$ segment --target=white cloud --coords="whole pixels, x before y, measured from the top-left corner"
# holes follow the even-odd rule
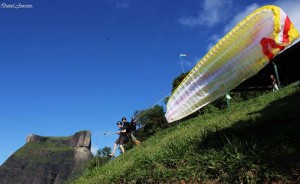
[[[204,4],[202,4],[202,8],[198,11],[198,16],[182,17],[179,19],[179,23],[183,25],[186,25],[192,27],[199,25],[202,25],[213,26],[217,24],[226,20],[227,18],[226,13],[228,9],[226,8],[231,4],[231,0],[226,1],[222,0],[204,0]]]
[[[93,155],[96,155],[98,150],[99,150],[99,147],[96,145],[92,145],[91,147],[91,151]]]
[[[209,42],[210,42],[207,47],[207,51],[209,51],[222,37],[220,35],[214,34],[208,38]]]
[[[219,34],[215,34],[213,35],[209,38],[210,42],[207,47],[208,52],[224,35],[225,35],[234,27],[242,20],[248,15],[253,12],[253,11],[259,7],[259,5],[255,3],[254,3],[245,8],[246,9],[242,11],[237,13],[231,20],[224,28],[222,33],[218,35]]]
[[[233,17],[227,26],[225,26],[224,31],[224,33],[227,33],[233,28],[242,20],[256,9],[259,8],[259,5],[255,3],[247,7],[246,8],[244,11],[240,12]]]

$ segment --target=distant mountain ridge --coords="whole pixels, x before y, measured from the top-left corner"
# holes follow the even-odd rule
[[[26,144],[9,157],[0,168],[0,184],[39,184],[41,183],[46,184],[59,184],[79,174],[84,168],[85,163],[91,159],[91,131],[80,131],[69,137],[49,137],[32,134],[28,135],[26,140]]]

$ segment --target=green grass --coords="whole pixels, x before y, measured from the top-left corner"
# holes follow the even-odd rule
[[[203,115],[193,119],[183,122],[177,126],[168,129],[158,133],[153,136],[139,146],[129,151],[101,167],[86,171],[75,183],[167,183],[194,182],[203,183],[207,182],[214,183],[264,183],[281,182],[286,183],[299,182],[300,172],[300,83],[298,83],[276,92],[269,93],[255,99],[232,105],[230,110],[225,110]]]

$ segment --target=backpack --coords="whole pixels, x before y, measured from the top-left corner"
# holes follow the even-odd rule
[[[130,124],[132,131],[135,132],[136,130],[136,122],[135,121],[131,121]]]
[[[129,122],[125,122],[124,121],[123,126],[126,130],[126,133],[131,133],[131,124]]]

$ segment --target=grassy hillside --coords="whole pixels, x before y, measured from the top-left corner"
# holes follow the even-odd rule
[[[225,110],[210,114],[203,115],[193,119],[183,122],[177,126],[158,133],[130,151],[101,167],[93,170],[87,170],[84,175],[77,180],[76,183],[187,183],[267,183],[279,182],[288,183],[299,181],[300,171],[300,84],[298,83],[276,92],[272,92],[255,99],[241,103],[232,105],[230,110]]]

